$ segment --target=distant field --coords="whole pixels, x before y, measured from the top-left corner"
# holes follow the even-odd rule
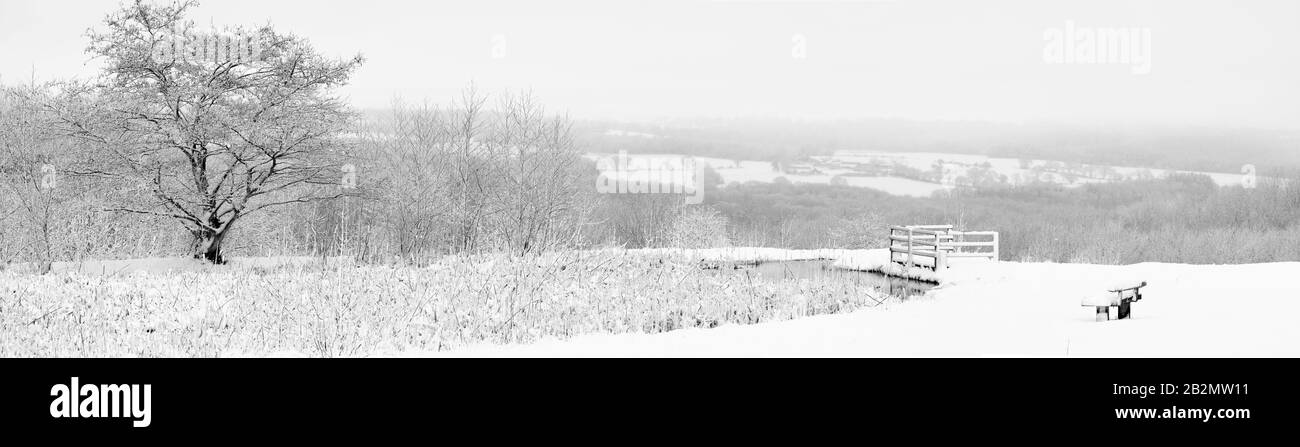
[[[1127,180],[1161,178],[1173,173],[1205,174],[1220,186],[1240,185],[1242,181],[1242,174],[1189,171],[1175,171],[1134,167],[1069,164],[1046,160],[1024,160],[976,155],[932,152],[896,152],[840,151],[830,156],[815,156],[806,161],[781,165],[769,161],[737,160],[709,157],[693,157],[697,162],[709,167],[719,174],[725,185],[751,182],[772,183],[781,177],[795,184],[829,184],[839,176],[845,185],[874,189],[898,196],[927,197],[937,191],[955,188],[978,167],[983,166],[999,177],[996,181],[1001,184],[1018,185],[1033,183],[1048,183],[1069,186]],[[884,166],[902,166],[933,178],[922,179],[900,174],[867,172],[851,167],[873,164]],[[662,160],[684,157],[679,154],[630,154],[646,160]],[[588,153],[587,157],[593,160],[610,154]],[[943,173],[938,175],[933,168],[942,161]]]
[[[851,172],[845,169],[829,170],[819,174],[796,174],[777,170],[771,162],[748,160],[734,160],[706,157],[693,157],[697,162],[709,167],[719,174],[724,184],[737,184],[750,182],[773,183],[779,178],[784,178],[794,184],[829,184],[835,176]],[[898,177],[878,176],[844,176],[844,180],[847,185],[874,189],[900,196],[927,197],[936,191],[949,189],[953,186]],[[631,154],[649,160],[661,160],[682,156],[671,154]],[[610,154],[588,154],[587,157],[594,160]],[[606,173],[607,178],[621,178],[618,174]]]
[[[936,161],[943,160],[953,175],[959,175],[967,170],[967,166],[988,163],[996,173],[1007,176],[1011,184],[1022,184],[1036,180],[1069,185],[1100,182],[1107,180],[1091,178],[1081,175],[1072,181],[1066,176],[1056,173],[1045,176],[1038,175],[1043,171],[1022,168],[1020,159],[990,157],[981,155],[928,152],[882,152],[860,151],[840,151],[828,158],[846,161],[866,161],[874,159],[895,160],[917,169],[930,170]],[[1153,177],[1163,177],[1171,173],[1186,173],[1207,175],[1220,186],[1241,185],[1242,174],[1236,173],[1218,173],[1195,171],[1179,171],[1134,167],[1093,165],[1078,165],[1081,174],[1087,175],[1087,171],[1102,172],[1113,170],[1119,175],[1131,178],[1139,178],[1148,174]],[[1045,166],[1050,160],[1026,160],[1030,166]]]

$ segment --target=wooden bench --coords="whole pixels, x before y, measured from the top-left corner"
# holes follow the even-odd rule
[[[1106,293],[1085,297],[1082,301],[1082,307],[1094,307],[1096,311],[1096,321],[1107,321],[1113,319],[1127,319],[1131,317],[1131,303],[1142,300],[1141,288],[1148,284],[1144,281],[1122,284],[1108,289]],[[1115,312],[1110,310],[1116,308]]]

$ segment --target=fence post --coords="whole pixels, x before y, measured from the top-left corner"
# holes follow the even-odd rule
[[[905,272],[912,267],[913,261],[913,255],[912,253],[913,249],[912,242],[914,235],[912,227],[908,226],[907,249],[907,263],[906,267]]]
[[[891,227],[889,230],[889,239],[887,240],[887,244],[889,251],[889,262],[891,263],[895,262],[894,255],[894,242],[893,238],[896,234],[896,230]]]
[[[993,232],[993,243],[992,260],[996,262],[1000,260],[999,251],[999,245],[1000,247],[999,239],[1000,235],[999,232]]]

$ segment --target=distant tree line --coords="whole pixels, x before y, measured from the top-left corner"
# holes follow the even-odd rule
[[[829,121],[806,121],[771,119],[671,120],[654,124],[585,121],[577,123],[576,132],[579,141],[592,143],[592,148],[647,153],[674,153],[730,159],[792,162],[816,155],[830,155],[836,151],[935,152],[985,155],[998,158],[1052,160],[1081,164],[1228,173],[1240,173],[1243,165],[1255,165],[1263,176],[1288,177],[1300,176],[1300,132],[1262,129],[1226,129],[1154,126],[1134,129],[1114,129],[1057,125],[1019,125],[979,122],[918,121],[898,119],[868,119]],[[608,130],[619,130],[636,134],[608,134]]]
[[[1254,189],[1238,186],[1218,187],[1207,175],[1179,174],[1164,178],[1093,184],[1071,187],[1040,183],[989,189],[965,189],[941,192],[930,198],[901,197],[863,188],[830,185],[749,183],[729,186],[712,193],[706,203],[727,218],[736,244],[800,248],[849,247],[845,241],[834,238],[835,229],[859,225],[879,247],[884,245],[882,225],[925,224],[951,224],[970,230],[993,230],[1001,232],[1003,260],[1122,264],[1151,261],[1197,263],[1230,263],[1300,261],[1300,177],[1287,180],[1261,180]]]

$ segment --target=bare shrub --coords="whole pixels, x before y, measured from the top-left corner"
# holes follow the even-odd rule
[[[677,248],[710,248],[730,246],[727,218],[711,207],[691,207],[679,215],[673,224],[671,235],[671,246]]]
[[[464,91],[460,100],[446,108],[395,104],[390,112],[369,123],[361,146],[368,163],[363,166],[369,175],[367,189],[376,203],[375,213],[360,223],[382,229],[397,255],[409,259],[429,259],[444,253],[494,251],[527,254],[573,245],[592,210],[590,184],[583,182],[585,172],[567,118],[549,115],[529,93],[500,95],[495,105],[471,86]]]

